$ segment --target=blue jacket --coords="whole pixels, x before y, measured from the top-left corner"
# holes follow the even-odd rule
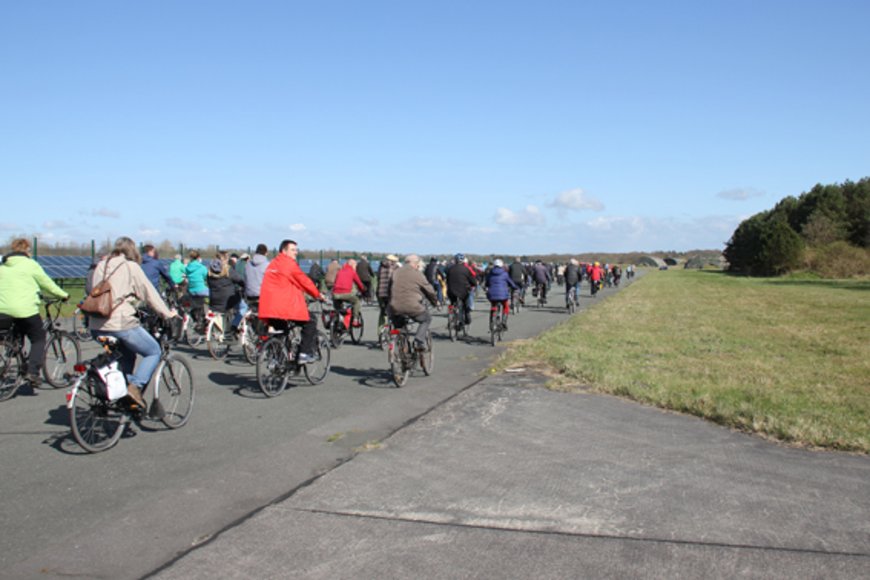
[[[158,291],[160,290],[159,280],[161,276],[166,280],[170,288],[174,288],[175,284],[169,274],[168,269],[165,263],[146,254],[142,255],[142,262],[141,267],[147,278]]]
[[[509,288],[518,289],[518,285],[513,281],[508,273],[502,267],[496,266],[491,269],[486,278],[487,292],[487,298],[492,301],[501,301],[508,300],[510,296]]]

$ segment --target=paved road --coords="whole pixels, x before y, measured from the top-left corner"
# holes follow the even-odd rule
[[[154,575],[159,580],[230,578],[382,579],[525,578],[654,578],[862,579],[870,577],[870,464],[866,456],[789,449],[690,417],[661,411],[609,396],[552,392],[542,388],[543,376],[506,373],[482,380],[387,439],[379,447],[358,456],[180,558]]]
[[[196,406],[191,423],[179,431],[141,430],[134,436],[122,439],[116,448],[97,455],[82,454],[70,436],[63,391],[42,390],[35,396],[20,396],[0,404],[0,461],[3,465],[1,519],[4,531],[0,543],[0,577],[17,578],[67,576],[139,578],[261,507],[272,504],[306,482],[349,460],[369,442],[379,441],[474,383],[497,353],[484,339],[486,323],[479,302],[470,342],[451,344],[443,334],[445,316],[437,316],[432,329],[444,337],[436,342],[436,371],[432,377],[413,377],[405,388],[394,389],[386,372],[385,354],[369,347],[376,316],[375,309],[364,309],[368,330],[362,346],[348,345],[334,353],[332,373],[324,385],[294,387],[275,399],[265,399],[257,389],[253,368],[236,356],[227,362],[212,361],[204,351],[190,353],[198,383]],[[524,312],[512,320],[508,339],[530,337],[566,318],[561,308]],[[594,302],[586,295],[580,306]]]

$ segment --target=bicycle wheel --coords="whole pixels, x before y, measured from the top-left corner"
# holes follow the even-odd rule
[[[208,350],[212,357],[217,360],[221,360],[225,358],[229,352],[230,344],[229,336],[225,329],[225,323],[223,315],[218,315],[210,321],[206,333],[206,339]]]
[[[489,328],[490,326],[490,341],[492,346],[495,346],[498,339],[498,329],[500,325],[500,318],[497,314],[492,316],[491,314]]]
[[[274,397],[283,393],[289,379],[288,366],[288,352],[283,339],[279,337],[273,337],[265,342],[257,359],[256,372],[258,383],[262,392],[268,397]]]
[[[175,429],[184,426],[188,421],[192,412],[195,396],[193,374],[189,362],[184,358],[176,354],[172,353],[165,356],[161,361],[155,373],[155,393],[158,397],[154,403],[159,402],[165,413],[160,419],[168,428]]]
[[[0,348],[0,401],[4,401],[10,399],[17,391],[23,380],[24,363],[22,358],[17,353],[14,347],[5,343]]]
[[[419,361],[422,369],[425,375],[428,376],[432,374],[434,367],[434,356],[431,333],[427,333],[426,340],[426,350],[419,353]]]
[[[88,327],[88,318],[86,314],[80,310],[76,308],[73,318],[73,334],[81,341],[87,341],[92,339],[91,333]]]
[[[448,311],[447,329],[449,337],[452,342],[456,342],[458,335],[457,323],[458,319],[455,309]]]
[[[243,329],[240,327],[243,354],[245,359],[249,364],[255,365],[257,361],[258,347],[258,338],[254,325],[247,321],[243,323]]]
[[[185,342],[190,346],[195,348],[201,345],[205,339],[205,335],[197,330],[197,322],[193,318],[188,315],[185,322],[184,337]]]
[[[352,320],[351,327],[349,330],[349,333],[353,344],[359,344],[362,338],[364,330],[364,322],[361,312],[360,315]]]
[[[324,334],[318,333],[315,346],[315,350],[316,360],[304,365],[303,369],[308,382],[313,385],[320,384],[326,377],[330,368],[330,348],[329,341]]]
[[[389,357],[391,368],[391,375],[393,380],[397,387],[401,387],[405,384],[410,373],[410,365],[405,362],[407,356],[408,341],[403,333],[394,337],[391,345]]]
[[[86,451],[90,453],[97,453],[113,447],[119,440],[129,420],[128,416],[112,403],[101,398],[97,395],[98,389],[94,382],[101,380],[89,374],[82,378],[79,386],[74,390],[69,405],[71,432],[76,442]]]
[[[75,379],[74,366],[81,362],[81,350],[79,342],[71,333],[63,332],[53,333],[46,345],[43,375],[47,382],[54,388],[65,388],[71,386]]]
[[[336,316],[332,318],[329,330],[330,334],[330,341],[332,348],[336,349],[336,350],[340,348],[345,338],[344,334],[343,323],[340,316]]]

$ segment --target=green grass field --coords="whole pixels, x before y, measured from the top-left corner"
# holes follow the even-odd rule
[[[627,397],[648,404],[704,417],[720,424],[794,444],[870,453],[870,281],[742,278],[714,271],[651,271],[619,293],[580,313],[534,340],[516,343],[500,361],[500,368],[541,363],[553,376],[550,387],[564,390],[581,389]]]

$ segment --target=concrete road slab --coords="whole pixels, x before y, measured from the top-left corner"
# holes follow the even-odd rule
[[[543,376],[504,374],[485,380],[363,453],[158,572],[159,578],[252,577],[366,578],[433,577],[672,577],[857,578],[870,576],[870,465],[868,457],[788,448],[687,417],[600,395],[555,393],[541,388]]]

